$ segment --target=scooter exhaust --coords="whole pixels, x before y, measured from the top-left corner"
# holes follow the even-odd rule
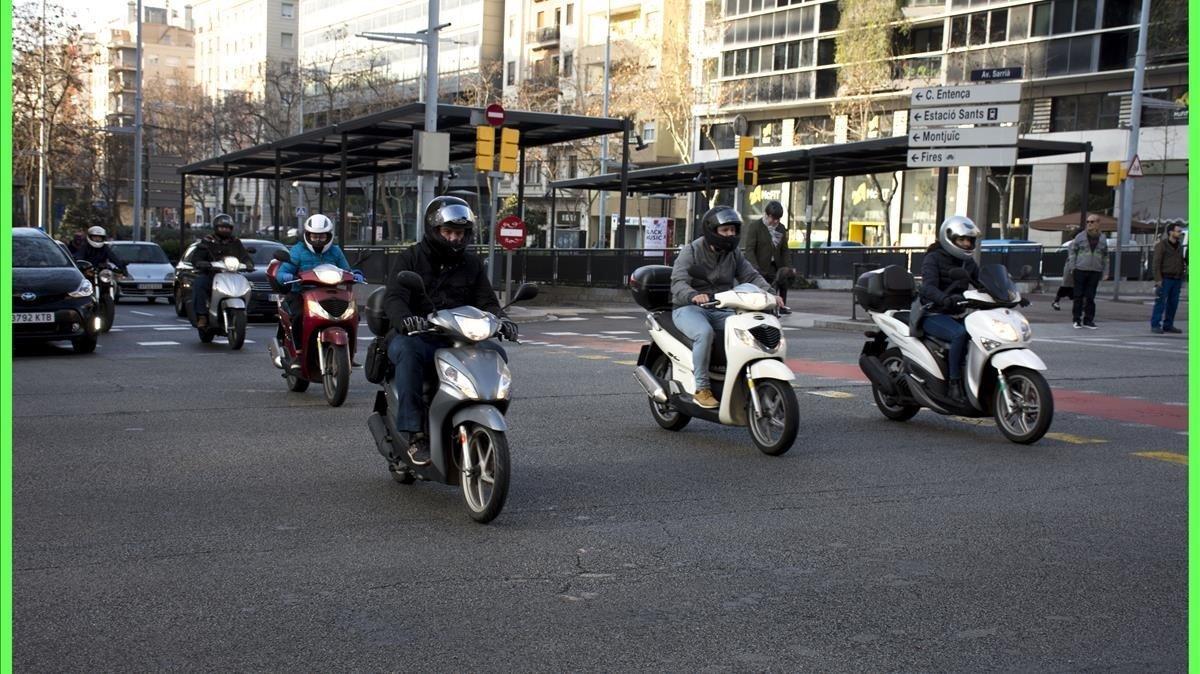
[[[896,387],[891,377],[878,358],[864,353],[860,357],[859,362],[860,368],[872,383],[884,394],[890,396],[896,395]]]
[[[272,338],[268,343],[268,350],[273,362],[274,366],[279,369],[283,369],[282,351],[282,347],[277,338]]]
[[[669,400],[661,382],[644,366],[638,366],[634,374],[635,378],[645,391],[649,397],[659,404],[665,404]]]

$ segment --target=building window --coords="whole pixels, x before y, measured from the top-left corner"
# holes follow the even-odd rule
[[[641,133],[642,141],[645,143],[651,143],[656,141],[656,126],[654,122],[648,122],[644,124]]]
[[[1055,97],[1052,102],[1051,132],[1078,131],[1118,128],[1121,96],[1110,96],[1105,93],[1095,93],[1070,96]]]
[[[295,5],[291,3],[281,3],[281,17],[290,19],[295,17]]]
[[[516,79],[516,65],[515,61],[509,61],[506,65],[506,78],[505,80],[506,86],[511,86],[515,85]]]
[[[565,77],[569,77],[573,76],[573,52],[564,52],[562,59],[562,75]]]
[[[733,128],[731,123],[717,123],[719,124],[702,125],[700,129],[700,150],[731,149],[735,147]]]
[[[286,49],[290,49],[294,48],[294,34],[290,33],[281,33],[281,41],[280,39],[281,48]]]
[[[568,4],[566,8],[566,25],[574,25],[574,4]]]
[[[578,164],[578,157],[574,155],[568,156],[568,178],[572,178],[579,177]]]
[[[514,37],[515,25],[515,17],[510,17],[508,21],[507,37]]]

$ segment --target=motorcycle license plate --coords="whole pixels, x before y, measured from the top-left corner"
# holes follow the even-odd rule
[[[36,313],[13,313],[13,323],[54,323],[54,314],[51,312],[40,312]]]
[[[162,288],[162,284],[148,284],[145,283],[141,284],[137,284],[137,289],[152,290],[158,290]]]

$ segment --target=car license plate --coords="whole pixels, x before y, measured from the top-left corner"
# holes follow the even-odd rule
[[[55,321],[53,312],[39,312],[37,313],[13,313],[13,323],[52,323]]]
[[[162,288],[162,284],[151,284],[141,283],[136,285],[138,289],[153,290],[158,290]]]
[[[282,297],[282,295],[274,293],[272,293],[268,295],[269,302],[270,301],[275,302],[280,300]]]

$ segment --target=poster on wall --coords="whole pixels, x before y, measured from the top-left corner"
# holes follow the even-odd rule
[[[648,256],[661,255],[667,247],[668,223],[670,219],[662,217],[642,218],[644,229],[643,241],[644,255]]]

